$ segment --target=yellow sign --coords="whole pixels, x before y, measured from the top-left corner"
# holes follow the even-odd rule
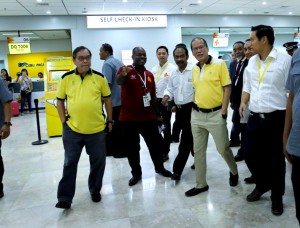
[[[8,55],[8,70],[11,77],[16,78],[16,73],[21,71],[23,68],[27,69],[30,77],[32,78],[36,78],[39,76],[37,76],[39,72],[45,72],[46,65],[45,60],[46,59],[52,56],[72,56],[72,52],[70,51],[66,51],[64,52],[44,52],[28,54]]]
[[[30,43],[8,43],[9,54],[27,54],[31,53],[31,47]]]

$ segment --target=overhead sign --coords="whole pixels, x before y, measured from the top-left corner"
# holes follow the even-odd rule
[[[7,37],[7,42],[10,43],[28,43],[30,42],[30,38],[28,37]]]
[[[87,28],[127,28],[148,27],[167,27],[167,16],[165,15],[120,15],[116,16],[87,16]]]
[[[228,47],[229,35],[229,33],[218,33],[216,31],[213,35],[213,47]]]
[[[9,52],[9,54],[27,54],[31,53],[30,37],[7,37],[8,46]]]

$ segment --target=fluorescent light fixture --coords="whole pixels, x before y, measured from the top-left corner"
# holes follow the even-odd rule
[[[6,36],[15,36],[16,35],[17,37],[18,33],[16,32],[14,33],[4,33],[1,35]],[[28,32],[23,32],[25,33],[21,32],[20,31],[20,35],[30,35],[34,33]]]
[[[218,28],[209,28],[205,30],[209,30],[214,31],[219,30],[219,29],[219,28]],[[220,28],[221,31],[222,30],[224,31],[227,30],[231,30],[228,28]]]

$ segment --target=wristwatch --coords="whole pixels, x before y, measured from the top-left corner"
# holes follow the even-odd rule
[[[6,121],[2,123],[5,125],[12,126],[11,122],[8,122]]]

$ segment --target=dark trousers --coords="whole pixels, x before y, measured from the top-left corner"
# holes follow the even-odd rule
[[[230,141],[237,142],[241,141],[240,140],[240,135],[242,131],[242,126],[240,122],[239,107],[234,107],[232,118],[232,126],[230,136]]]
[[[181,129],[180,125],[177,120],[177,113],[175,113],[175,121],[173,122],[172,131],[172,135],[171,137],[173,141],[179,141]]]
[[[178,153],[174,161],[173,166],[173,172],[179,175],[181,175],[188,159],[190,153],[194,154],[193,153],[193,138],[191,128],[191,117],[192,103],[187,103],[189,104],[182,105],[176,109],[177,120],[179,126],[182,130],[180,142],[178,150]]]
[[[169,111],[167,106],[164,106],[161,102],[162,99],[157,99],[157,103],[158,107],[163,119],[163,123],[165,127],[165,128],[163,131],[162,145],[164,154],[168,154],[170,150],[171,134],[171,118],[172,112]]]
[[[256,186],[259,190],[263,191],[271,189],[271,199],[282,199],[285,189],[285,173],[286,169],[285,164],[285,157],[283,153],[283,142],[282,138],[285,118],[285,110],[281,111],[277,111],[267,114],[263,118],[257,114],[251,113],[248,122],[246,130],[246,142],[245,149],[246,151],[245,156],[246,162],[250,170],[254,174],[256,181]]]
[[[113,107],[113,114],[112,118],[114,122],[112,129],[113,130],[109,133],[107,133],[106,140],[106,155],[109,156],[122,157],[126,156],[126,155],[124,151],[124,145],[123,138],[124,140],[123,134],[122,125],[120,121],[119,122],[119,118],[121,106],[115,106],[117,107]]]
[[[33,93],[30,93],[26,94],[21,92],[21,113],[23,113],[25,104],[26,99],[27,100],[28,106],[29,111],[31,112],[32,111],[31,102],[31,94]]]
[[[103,131],[93,134],[82,134],[72,131],[70,127],[64,122],[63,129],[63,143],[65,151],[65,158],[64,163],[63,174],[62,178],[59,183],[57,195],[58,201],[65,201],[71,203],[75,193],[76,184],[77,168],[83,147],[85,146],[86,151],[89,156],[90,166],[90,172],[88,180],[89,190],[91,194],[99,193],[101,189],[103,176],[104,174],[106,158],[105,153],[105,132]]]
[[[162,152],[162,148],[160,144],[159,145],[160,138],[157,121],[146,121],[142,122],[130,121],[124,121],[122,123],[124,131],[124,139],[125,151],[128,157],[128,161],[130,166],[132,170],[131,172],[133,177],[141,178],[142,174],[142,170],[140,164],[140,134],[143,138],[149,150],[150,155],[156,171],[160,171],[164,169],[163,163]]]
[[[296,216],[300,226],[300,180],[300,157],[292,155],[292,171],[291,178],[294,192],[296,211]]]
[[[3,191],[3,185],[2,180],[3,182],[4,169],[4,165],[1,153],[1,148],[2,142],[0,138],[0,193],[4,192]]]

